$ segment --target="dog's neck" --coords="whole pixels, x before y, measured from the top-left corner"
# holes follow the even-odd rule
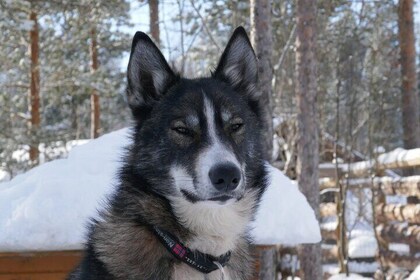
[[[244,237],[247,225],[250,221],[256,193],[248,193],[239,201],[226,205],[215,205],[209,202],[200,202],[192,203],[182,198],[170,198],[171,203],[174,213],[181,224],[192,232],[192,236],[186,242],[186,246],[193,250],[198,250],[204,253],[216,256],[222,255],[229,251],[234,250],[240,237]]]

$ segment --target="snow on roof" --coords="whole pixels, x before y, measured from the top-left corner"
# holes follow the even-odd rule
[[[81,249],[86,235],[86,226],[90,217],[96,217],[106,197],[113,192],[116,183],[114,175],[120,165],[119,161],[124,148],[129,142],[128,129],[123,129],[105,135],[88,143],[74,148],[69,154],[68,158],[57,160],[43,164],[0,185],[0,251],[24,251]],[[263,196],[255,221],[250,225],[253,238],[257,244],[294,244],[319,242],[321,238],[318,224],[313,211],[295,184],[274,167],[266,165],[271,175],[271,185]]]

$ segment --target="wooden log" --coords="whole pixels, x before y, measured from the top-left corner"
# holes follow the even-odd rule
[[[338,246],[336,245],[326,245],[322,244],[321,249],[322,247],[322,262],[325,263],[337,262],[338,260]]]
[[[374,180],[374,183],[377,188],[382,190],[384,194],[389,195],[396,195],[415,196],[420,197],[420,176],[408,176],[410,177],[405,177],[398,179],[387,177],[382,179],[378,178]]]
[[[319,180],[320,190],[322,190],[330,188],[337,188],[336,181],[334,178],[330,178],[326,177],[327,178],[322,178]],[[321,173],[321,170],[320,171]]]
[[[335,216],[337,213],[337,205],[334,203],[330,202],[328,203],[321,203],[320,206],[320,213],[321,217]]]
[[[420,148],[408,150],[398,148],[393,151],[381,155],[375,160],[370,160],[353,163],[347,166],[345,164],[341,164],[343,171],[348,173],[351,176],[359,177],[368,176],[372,170],[376,172],[381,170],[398,168],[402,168],[415,167],[420,166]]]
[[[398,204],[386,204],[382,203],[376,206],[376,217],[379,222],[384,222],[395,221],[413,223],[420,223],[420,204],[408,204],[404,205]]]
[[[324,241],[328,240],[332,240],[336,241],[337,239],[337,235],[336,230],[332,230],[332,231],[324,229],[321,228],[321,232],[322,240]]]
[[[323,163],[319,164],[319,178],[325,178],[323,177],[330,178],[336,178],[336,173],[337,173],[336,169],[336,165],[333,163]],[[342,165],[339,165],[339,171],[338,169],[339,177],[340,177],[342,173],[341,167],[340,166]]]
[[[415,254],[405,255],[397,253],[397,252],[385,250],[381,250],[379,255],[382,260],[383,263],[386,268],[392,268],[403,267],[411,271],[413,271],[417,266],[420,262],[420,256]]]
[[[420,251],[420,226],[418,225],[395,224],[387,225],[381,224],[376,227],[376,229],[379,239],[379,241],[384,244],[389,243],[402,243],[407,244],[416,248]]]
[[[379,177],[372,179],[369,178],[353,179],[348,180],[349,188],[372,188],[380,190],[386,195],[396,195],[413,196],[420,197],[420,176],[410,176],[408,177],[395,178],[389,177]],[[331,178],[322,178],[320,181],[320,186],[321,190],[328,188],[336,188],[335,180]],[[345,184],[347,183],[344,179],[341,183]]]

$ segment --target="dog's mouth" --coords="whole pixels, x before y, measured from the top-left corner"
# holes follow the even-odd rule
[[[235,199],[235,197],[226,195],[223,195],[219,196],[213,197],[207,200],[213,201],[217,201],[224,202],[230,199]]]
[[[212,197],[208,199],[204,199],[200,198],[196,195],[190,192],[185,190],[181,190],[181,192],[185,198],[189,201],[193,203],[205,201],[211,201],[218,202],[222,204],[224,204],[230,200],[240,200],[236,197],[231,195],[220,195]]]
[[[201,199],[199,197],[192,193],[185,190],[181,190],[181,192],[185,198],[189,201],[193,203],[195,203],[199,201],[201,201]]]

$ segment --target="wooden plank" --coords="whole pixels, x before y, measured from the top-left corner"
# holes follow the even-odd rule
[[[0,274],[0,280],[62,280],[66,278],[67,274],[68,273],[32,273],[16,274],[12,273],[14,274]]]
[[[55,251],[53,252],[36,252],[14,253],[0,253],[0,275],[32,273],[66,273],[73,269],[81,259],[82,253],[81,251]]]

